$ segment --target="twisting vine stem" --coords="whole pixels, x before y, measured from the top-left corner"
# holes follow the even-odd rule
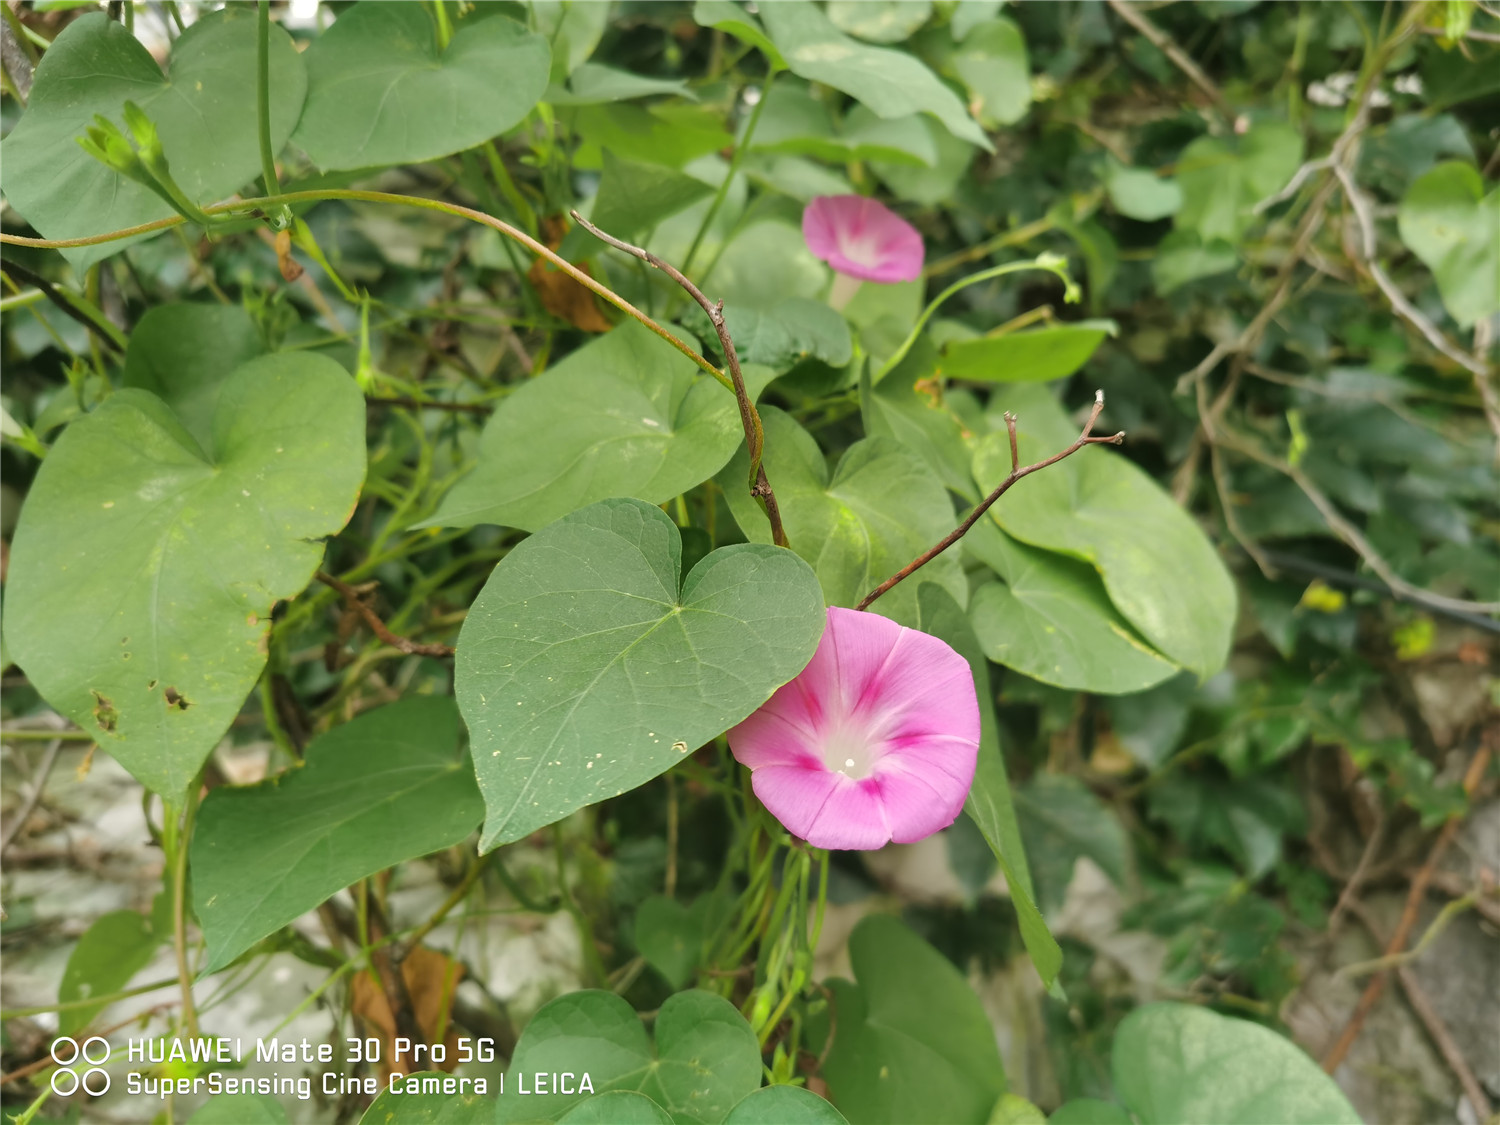
[[[871,591],[855,608],[864,611],[878,598],[961,539],[1003,494],[1022,478],[1057,463],[1089,444],[1122,444],[1125,436],[1124,431],[1108,436],[1092,436],[1092,430],[1104,405],[1104,391],[1098,390],[1089,416],[1078,439],[1061,451],[1039,462],[1023,467],[1019,466],[1016,417],[1008,412],[1004,415],[1010,442],[1011,470],[1001,483],[951,532],[935,545]]]
[[[613,247],[636,257],[664,273],[683,288],[708,315],[721,344],[738,404],[750,458],[749,479],[750,492],[764,510],[770,524],[773,541],[778,546],[788,546],[776,499],[763,465],[764,432],[758,412],[747,391],[736,350],[724,319],[722,300],[713,302],[679,270],[650,252],[606,233],[573,211],[573,219],[596,237]]]

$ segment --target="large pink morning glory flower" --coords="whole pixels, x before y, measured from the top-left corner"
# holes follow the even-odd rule
[[[920,840],[953,823],[963,806],[974,776],[980,730],[979,707],[968,661],[939,639],[871,613],[829,607],[826,630],[808,667],[727,735],[734,757],[751,769],[753,790],[765,806],[791,833],[820,848],[864,850]]]
[[[857,195],[817,196],[805,207],[802,224],[805,242],[813,253],[840,273],[855,278],[883,283],[909,281],[920,277],[925,253],[921,236],[916,229],[877,200]]]

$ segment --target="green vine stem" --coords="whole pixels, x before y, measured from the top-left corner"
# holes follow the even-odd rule
[[[690,346],[638,308],[534,238],[510,224],[475,209],[439,200],[384,192],[349,189],[319,189],[224,202],[201,209],[208,215],[260,213],[276,205],[337,200],[402,205],[451,215],[485,225],[528,248],[666,341],[731,391],[735,388],[729,377]],[[181,226],[186,220],[180,214],[104,234],[72,239],[48,240],[0,233],[0,243],[47,249],[62,249],[103,244]]]
[[[708,230],[726,198],[738,169],[754,135],[773,83],[779,71],[773,64],[761,88],[759,100],[755,104],[743,135],[736,143],[724,178],[706,212],[684,258],[681,269],[685,275],[689,272]]]
[[[921,334],[927,322],[942,304],[961,290],[971,285],[1012,273],[1033,269],[1051,272],[1064,282],[1066,302],[1075,303],[1081,298],[1081,292],[1066,270],[1066,259],[1054,253],[1044,252],[1033,259],[1008,263],[977,272],[947,287],[927,305],[904,341],[873,377],[872,383],[878,383],[903,360]]]

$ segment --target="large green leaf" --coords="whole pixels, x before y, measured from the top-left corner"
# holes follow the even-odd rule
[[[451,1074],[438,1071],[426,1071],[406,1074],[398,1088],[386,1087],[373,1101],[360,1119],[360,1125],[490,1125],[495,1115],[495,1098],[460,1089],[461,1080]],[[422,1092],[425,1086],[433,1092]]]
[[[97,997],[107,997],[124,989],[135,975],[149,963],[160,945],[171,938],[170,900],[163,894],[158,895],[153,913],[148,916],[133,910],[114,911],[98,916],[83,934],[69,956],[58,991],[58,1002],[64,1005]],[[65,1007],[58,1012],[58,1034],[72,1036],[86,1028],[109,1003],[105,1001],[81,1007]]]
[[[897,162],[881,159],[871,159],[870,167],[899,199],[929,206],[936,206],[951,201],[976,157],[976,151],[972,145],[948,132],[930,117],[920,115],[899,120],[902,125],[913,123],[925,130],[936,153],[936,160],[928,167],[914,167],[908,162]],[[864,105],[855,105],[846,119],[852,128],[868,128],[864,123],[877,120]]]
[[[898,43],[904,41],[927,21],[932,11],[932,0],[828,0],[826,11],[831,22],[842,31],[866,41],[880,43]]]
[[[673,1119],[669,1113],[649,1097],[638,1092],[620,1089],[606,1092],[579,1101],[558,1119],[560,1125],[672,1125]]]
[[[1083,559],[1098,569],[1112,602],[1140,633],[1165,655],[1206,679],[1222,668],[1228,654],[1237,608],[1234,584],[1210,542],[1196,524],[1146,473],[1114,451],[1092,447],[1018,482],[992,510],[1002,529],[1023,542]],[[1055,453],[1076,438],[1074,427],[1048,391],[1040,386],[1011,386],[991,404],[992,410],[1007,408],[1017,415],[1023,465]],[[974,460],[975,479],[983,491],[996,487],[1011,468],[1006,434],[993,432],[980,441]]]
[[[65,430],[36,476],[15,533],[6,594],[6,649],[50,703],[100,742],[149,788],[178,800],[239,709],[265,663],[272,606],[302,591],[324,555],[320,539],[344,527],[358,495],[365,468],[365,405],[351,377],[329,358],[289,353],[253,359],[223,383],[214,417],[212,442],[206,453],[158,398],[142,390],[123,389]]]
[[[447,48],[439,49],[435,24],[428,10],[419,4],[362,1],[340,15],[331,28],[314,39],[305,53],[308,79],[306,105],[292,139],[325,171],[429,161],[477,145],[511,128],[527,115],[546,89],[551,62],[546,40],[502,15],[472,15],[458,22]]]
[[[232,5],[203,15],[174,42],[166,76],[147,50],[123,25],[96,11],[68,23],[38,64],[27,110],[3,144],[4,190],[11,205],[45,238],[75,238],[108,232],[172,215],[172,208],[153,192],[107,167],[75,143],[99,114],[122,125],[124,101],[134,101],[154,122],[174,179],[192,200],[203,205],[236,192],[260,171],[256,97],[256,16],[253,6]],[[279,151],[296,124],[308,83],[302,61],[286,32],[273,25],[270,57],[271,143]],[[124,249],[129,240],[63,251],[77,270]]]
[[[1218,238],[1235,244],[1255,221],[1254,206],[1283,187],[1296,171],[1302,159],[1303,141],[1300,132],[1284,122],[1269,121],[1253,126],[1245,135],[1233,138],[1202,137],[1187,146],[1177,164],[1177,180],[1182,192],[1182,203],[1174,218],[1178,228],[1196,230],[1205,242]]]
[[[964,441],[964,426],[944,400],[940,384],[923,382],[935,374],[938,357],[927,336],[922,336],[904,361],[872,387],[867,366],[861,376],[860,389],[862,418],[867,435],[891,437],[923,457],[948,489],[973,503],[979,499],[971,474],[971,454]]]
[[[989,150],[989,141],[955,94],[919,60],[904,51],[862,43],[841,33],[820,9],[807,0],[786,0],[762,6],[759,13],[767,35],[775,44],[790,70],[800,77],[832,87],[852,96],[881,118],[902,118],[918,112],[932,114],[955,136]]]
[[[745,11],[742,5],[731,0],[696,0],[693,11],[694,20],[701,26],[717,28],[730,34],[762,52],[770,64],[778,70],[785,70],[786,63],[776,45],[767,34],[757,18]]]
[[[587,990],[564,995],[542,1007],[527,1026],[516,1047],[499,1104],[499,1122],[555,1120],[589,1095],[551,1092],[520,1093],[518,1083],[534,1088],[537,1075],[572,1072],[575,1089],[586,1072],[595,1093],[632,1090],[647,1096],[679,1123],[721,1122],[733,1106],[759,1086],[761,1074],[760,1050],[754,1032],[733,1005],[719,996],[696,990],[675,993],[662,1004],[655,1021],[655,1050],[637,1014],[626,1001],[610,992]]]
[[[1078,322],[1057,324],[1041,328],[950,342],[944,347],[939,369],[944,376],[990,382],[1045,382],[1073,374],[1089,359],[1105,338],[1117,334],[1118,328],[1112,320],[1087,320]]]
[[[1159,1003],[1136,1009],[1116,1029],[1111,1070],[1118,1097],[1143,1125],[1314,1125],[1360,1125],[1360,1119],[1338,1086],[1297,1046],[1266,1027],[1187,1004]]]
[[[130,334],[125,360],[124,385],[148,390],[162,399],[199,443],[206,448],[211,441],[213,414],[223,382],[242,364],[263,354],[266,348],[250,316],[241,307],[219,304],[176,302],[154,306],[145,313]]]
[[[1067,557],[1030,547],[1010,538],[993,523],[994,511],[975,525],[965,538],[965,549],[989,565],[1004,581],[980,585],[971,595],[970,620],[988,658],[1038,680],[1064,688],[1110,694],[1140,691],[1171,677],[1179,669],[1142,642],[1110,602],[1099,576],[1084,564]]]
[[[1116,814],[1075,777],[1042,772],[1018,788],[1015,795],[1016,807],[1028,854],[1035,856],[1037,895],[1041,908],[1050,912],[1060,908],[1077,859],[1084,856],[1094,861],[1123,890],[1131,860],[1130,842]]]
[[[825,303],[805,297],[791,297],[767,309],[744,308],[725,303],[724,316],[738,355],[743,363],[763,364],[781,371],[806,358],[814,358],[837,368],[848,364],[852,355],[852,342],[847,321]]]
[[[963,81],[969,93],[969,109],[986,128],[1014,124],[1024,116],[1031,102],[1031,78],[1025,40],[1019,27],[1006,17],[995,17],[969,28],[950,64]]]
[[[829,605],[854,606],[872,589],[951,531],[956,519],[942,482],[920,456],[886,437],[866,438],[849,447],[831,478],[824,457],[812,436],[787,414],[770,407],[760,410],[765,433],[765,468],[777,498],[790,547],[813,565]],[[771,542],[768,521],[746,489],[749,455],[741,448],[718,478],[735,519],[751,542]],[[910,626],[917,620],[917,591],[903,582],[873,605],[874,610]],[[945,587],[958,600],[967,600],[967,586],[957,559],[947,552],[924,567],[922,576]]]
[[[458,713],[450,697],[413,696],[341,724],[308,745],[303,765],[255,786],[216,788],[204,801],[191,849],[195,911],[208,945],[206,973],[226,965],[254,943],[315,907],[339,890],[381,869],[458,844],[472,832],[484,814],[468,755],[459,751]]]
[[[848,1125],[846,1118],[831,1104],[805,1088],[783,1084],[760,1088],[748,1095],[735,1106],[724,1120],[724,1125]]]
[[[496,568],[465,619],[458,646],[456,693],[471,734],[476,769],[488,811],[481,848],[514,841],[588,804],[623,793],[655,776],[750,713],[807,665],[823,632],[826,617],[816,577],[791,551],[757,544],[734,545],[711,552],[680,582],[681,547],[678,530],[660,509],[634,499],[610,499],[575,512],[520,543]]]
[[[1484,194],[1484,183],[1477,169],[1464,162],[1446,162],[1435,167],[1413,183],[1400,204],[1399,227],[1402,239],[1434,274],[1445,305],[1456,322],[1464,329],[1500,311],[1500,188]]]
[[[823,1068],[834,1102],[849,1120],[865,1125],[903,1125],[910,1122],[942,1122],[946,1125],[981,1125],[1007,1086],[992,1027],[978,999],[954,965],[895,918],[872,914],[860,921],[849,939],[849,954],[858,985],[835,979],[836,1021],[833,1044]]]
[[[943,639],[969,662],[980,702],[981,734],[975,776],[964,808],[992,850],[1005,877],[1024,944],[1045,986],[1051,987],[1061,964],[1062,953],[1036,906],[1032,880],[1002,756],[988,662],[962,609],[945,589],[924,581],[919,589],[920,629]]]
[[[273,1096],[262,1094],[222,1094],[209,1098],[188,1120],[188,1125],[286,1125],[288,1119],[282,1105]]]
[[[713,188],[701,179],[659,164],[649,164],[621,158],[607,149],[603,153],[603,172],[590,221],[603,230],[619,238],[629,240],[655,227],[657,223],[712,193]]]
[[[783,78],[768,90],[750,146],[751,150],[810,156],[837,163],[868,159],[930,167],[937,161],[937,151],[918,115],[889,120],[870,115],[857,119],[844,119],[841,127],[834,122],[830,100],[815,97],[806,84]]]
[[[676,350],[632,320],[575,352],[544,375],[526,383],[502,401],[481,435],[478,466],[446,495],[436,514],[424,526],[467,526],[477,523],[494,523],[535,530],[580,507],[611,496],[632,496],[658,504],[699,484],[720,469],[744,437],[734,395]]]

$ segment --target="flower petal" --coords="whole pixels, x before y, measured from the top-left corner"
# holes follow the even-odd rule
[[[840,774],[782,766],[772,766],[756,770],[752,776],[753,791],[766,807],[789,831],[816,847],[840,850],[872,850],[883,846],[892,840],[877,786],[870,780],[859,782]]]
[[[943,770],[933,769],[930,765],[902,755],[889,755],[881,761],[874,779],[879,787],[880,799],[893,842],[910,843],[923,839],[952,824],[962,810],[969,790],[969,782],[960,782]],[[972,781],[973,772],[971,756],[968,777]]]
[[[921,273],[925,252],[920,232],[877,200],[857,195],[817,196],[805,207],[803,218],[804,239],[813,253],[841,273],[871,281],[890,283],[917,279]]]

